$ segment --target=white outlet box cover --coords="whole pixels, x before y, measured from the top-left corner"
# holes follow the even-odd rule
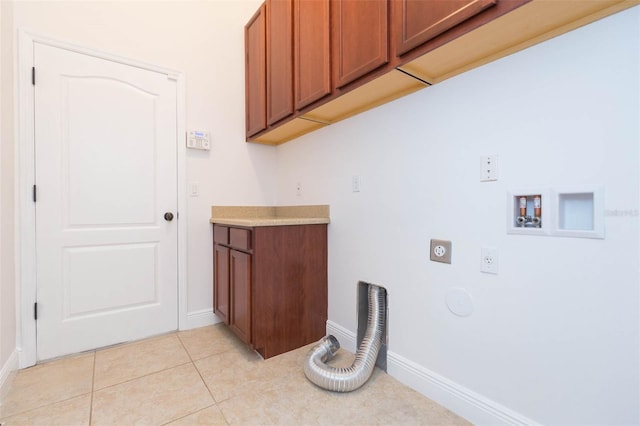
[[[448,309],[457,316],[466,317],[472,314],[474,309],[473,300],[470,294],[465,289],[461,288],[455,288],[448,291],[445,299]]]

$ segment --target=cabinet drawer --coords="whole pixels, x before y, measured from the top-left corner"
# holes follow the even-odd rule
[[[251,250],[251,231],[247,229],[234,228],[230,228],[229,233],[229,245],[235,248],[242,250]]]
[[[214,242],[216,243],[225,244],[229,244],[229,228],[225,226],[215,225],[214,226]]]

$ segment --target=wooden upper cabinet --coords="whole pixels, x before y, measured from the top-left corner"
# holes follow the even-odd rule
[[[331,93],[330,46],[330,0],[294,0],[294,55],[295,109],[299,110]]]
[[[392,0],[394,10],[392,27],[395,37],[395,51],[397,56],[401,55],[476,15],[485,9],[496,4],[498,0]]]
[[[387,63],[389,59],[388,30],[388,0],[331,0],[331,7],[332,65],[335,88],[340,88]]]
[[[267,36],[266,56],[267,72],[267,124],[271,125],[293,114],[294,110],[293,103],[293,0],[268,0],[266,4],[267,22],[266,32]]]
[[[264,3],[245,27],[245,100],[246,130],[247,138],[254,135],[262,130],[266,129],[266,48],[265,35],[266,11]]]

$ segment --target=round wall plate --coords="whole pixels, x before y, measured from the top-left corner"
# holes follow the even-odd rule
[[[473,300],[470,294],[465,289],[461,288],[455,288],[448,291],[445,299],[448,309],[453,313],[458,316],[465,317],[471,315],[474,309]]]

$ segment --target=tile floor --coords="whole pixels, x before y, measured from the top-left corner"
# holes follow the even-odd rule
[[[408,425],[412,424],[447,425],[469,424],[462,419],[377,369],[365,385],[352,393],[341,394],[322,390],[306,380],[302,367],[305,356],[312,345],[266,360],[246,348],[225,326],[219,324],[90,352],[45,363],[18,372],[8,393],[0,405],[0,422],[1,426],[20,425],[204,425],[318,425],[361,424]],[[354,355],[341,350],[335,358],[335,364],[350,366]]]

